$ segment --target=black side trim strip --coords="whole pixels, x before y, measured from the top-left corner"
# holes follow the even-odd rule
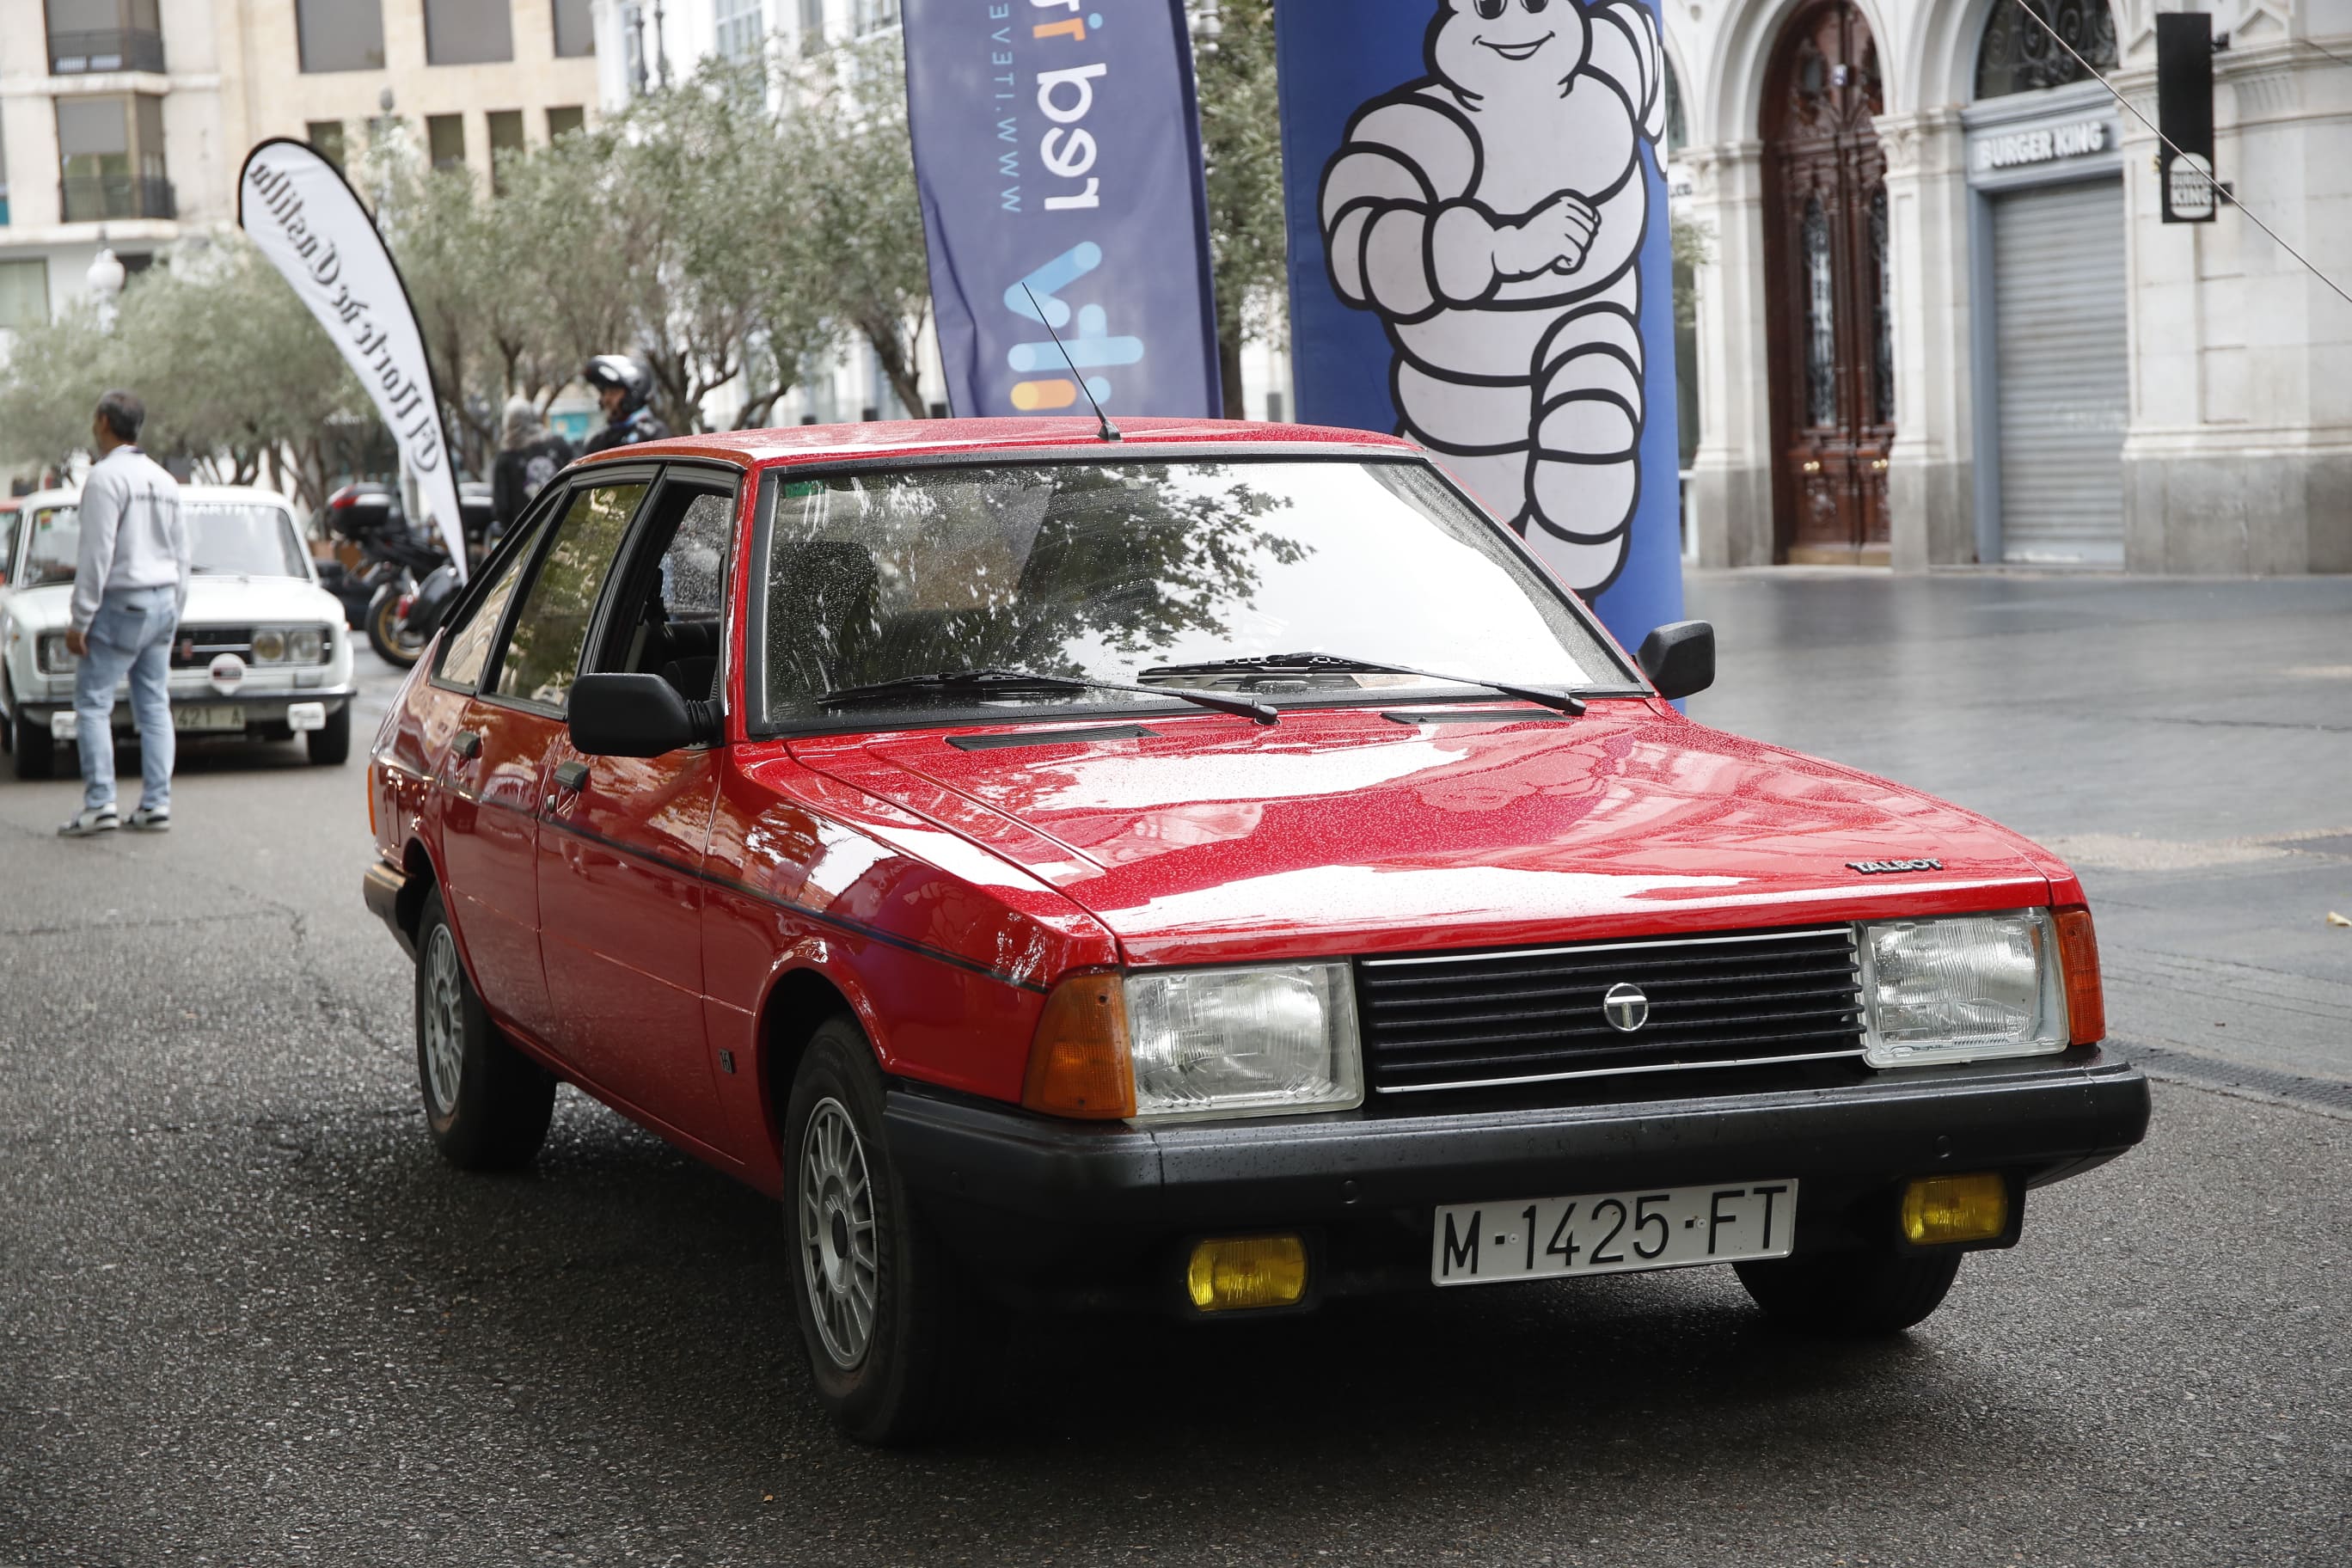
[[[1064,743],[1133,740],[1154,737],[1159,733],[1134,724],[1048,731],[1034,731],[1005,734],[948,736],[946,744],[965,751],[988,750]]]
[[[730,891],[777,909],[853,933],[864,939],[921,956],[1041,995],[1050,994],[1047,987],[937,948],[925,945],[870,925],[785,900],[768,890],[718,875],[553,816],[541,816],[542,825],[663,868],[709,886]]]

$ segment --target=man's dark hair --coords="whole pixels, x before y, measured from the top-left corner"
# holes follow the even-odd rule
[[[119,389],[107,391],[99,401],[96,412],[117,439],[123,442],[135,442],[143,425],[145,411],[142,401],[133,393]]]

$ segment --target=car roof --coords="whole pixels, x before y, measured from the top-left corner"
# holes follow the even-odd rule
[[[180,488],[180,499],[184,503],[219,504],[239,503],[272,505],[292,510],[291,503],[278,492],[257,487],[183,484]]]
[[[1013,417],[884,421],[719,432],[611,448],[584,459],[590,463],[665,458],[700,458],[744,467],[970,453],[1084,449],[1138,455],[1157,448],[1228,445],[1342,454],[1375,451],[1417,453],[1419,448],[1394,437],[1358,430],[1276,423],[1113,416],[1122,438],[1116,447],[1101,441],[1092,417]]]
[[[278,492],[257,487],[183,484],[178,493],[184,502],[215,504],[245,503],[275,505],[291,510],[291,503]],[[79,503],[79,489],[59,489],[34,492],[16,500],[16,508],[29,511],[42,507]]]

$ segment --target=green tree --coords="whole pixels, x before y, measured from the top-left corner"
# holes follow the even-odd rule
[[[1216,305],[1220,370],[1225,412],[1233,418],[1243,415],[1241,350],[1247,335],[1280,336],[1285,315],[1286,239],[1272,0],[1194,0],[1188,9],[1193,43]]]

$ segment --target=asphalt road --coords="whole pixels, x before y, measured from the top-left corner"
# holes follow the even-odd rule
[[[1024,1323],[1006,1346],[988,1422],[955,1446],[881,1455],[837,1440],[807,1395],[771,1206],[568,1092],[535,1173],[489,1180],[448,1171],[426,1145],[415,1099],[405,962],[357,900],[366,835],[358,768],[309,769],[295,746],[188,753],[168,839],[56,840],[74,785],[0,785],[0,1564],[1184,1563],[2344,1564],[2352,1550],[2352,1118],[2324,1102],[2347,1068],[2348,931],[2315,924],[2321,904],[2352,912],[2352,861],[2310,847],[2215,860],[2217,842],[2300,843],[2352,823],[2352,584],[2156,585],[1937,579],[1916,584],[1738,576],[1700,582],[1693,601],[1725,626],[1725,680],[1698,715],[1913,779],[2055,838],[2115,837],[2091,880],[2109,952],[2113,1016],[2162,1033],[2164,1060],[2247,1076],[2252,1096],[2165,1079],[2149,1144],[2105,1170],[2034,1196],[2019,1248],[1970,1259],[1947,1308],[1905,1341],[1853,1349],[1772,1334],[1719,1269],[1360,1304],[1315,1318],[1197,1331],[1125,1321]],[[2241,986],[2305,990],[2302,1009],[2249,1010],[2197,976],[2200,963]],[[2226,1016],[2187,1018],[2138,978],[2167,953],[2189,963],[2168,983]]]

